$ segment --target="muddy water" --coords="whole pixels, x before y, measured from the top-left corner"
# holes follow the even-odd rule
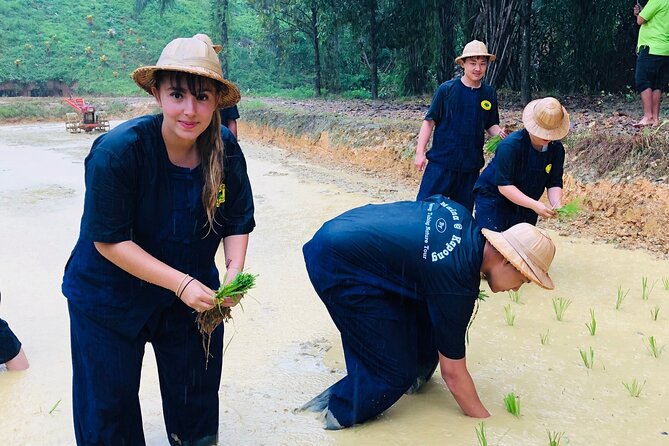
[[[513,303],[505,293],[493,294],[482,304],[471,329],[467,360],[481,397],[494,416],[485,421],[490,445],[548,444],[547,431],[564,432],[562,444],[667,445],[669,426],[669,350],[654,359],[647,350],[648,337],[653,335],[661,347],[669,342],[669,294],[660,279],[669,277],[669,263],[640,253],[553,235],[559,247],[552,274],[558,288],[551,293],[529,285],[520,290],[520,303]],[[293,414],[292,410],[341,377],[344,369],[336,330],[309,285],[299,248],[325,220],[349,208],[368,202],[411,198],[414,191],[388,192],[388,188],[370,179],[310,165],[278,149],[241,140],[247,156],[256,201],[258,226],[252,235],[247,268],[260,276],[257,288],[234,313],[234,322],[226,326],[227,346],[221,390],[220,443],[258,445],[375,445],[380,444],[475,445],[478,421],[462,415],[438,376],[419,395],[407,396],[375,422],[335,433],[323,431],[313,415]],[[0,317],[7,320],[23,342],[32,366],[24,373],[0,373],[0,432],[10,445],[73,445],[70,389],[71,381],[67,308],[59,289],[63,264],[77,236],[83,196],[83,158],[95,136],[66,134],[60,123],[0,127],[0,287],[2,294]],[[149,349],[143,370],[141,396],[147,442],[151,445],[166,445],[155,365]],[[520,395],[521,418],[506,413],[502,399],[509,391]],[[562,297],[572,300],[562,321],[556,321],[551,298]],[[622,382],[646,382],[639,398],[630,397]],[[592,348],[595,356],[591,370],[584,366],[578,351]],[[513,327],[505,324],[504,307],[508,305],[516,316]],[[617,288],[629,291],[619,310],[615,309]],[[654,286],[646,299],[642,299],[642,277]],[[587,330],[593,309],[598,327],[594,337]],[[650,316],[655,307],[660,307],[657,321]],[[541,335],[548,335],[548,342],[542,346]]]

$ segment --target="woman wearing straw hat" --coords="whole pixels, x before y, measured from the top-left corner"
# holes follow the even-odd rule
[[[419,200],[438,194],[449,197],[472,211],[474,204],[473,187],[484,164],[483,149],[485,132],[505,138],[506,134],[500,126],[496,92],[493,87],[483,81],[489,62],[495,61],[495,56],[489,53],[485,43],[475,40],[470,42],[464,47],[462,55],[455,59],[455,63],[463,67],[464,75],[460,78],[444,82],[437,90],[419,132],[416,150],[415,164],[418,170],[424,172],[417,198]],[[433,141],[430,150],[425,152],[431,136]]]
[[[74,427],[78,445],[145,444],[138,394],[145,343],[151,342],[156,356],[168,441],[174,445],[208,445],[218,443],[218,392],[222,368],[223,324],[212,335],[208,367],[195,313],[213,308],[213,290],[219,287],[219,272],[213,259],[222,240],[224,246],[228,281],[244,268],[249,233],[254,227],[252,194],[242,151],[229,131],[221,128],[218,109],[236,104],[240,98],[238,87],[223,78],[216,50],[206,35],[172,40],[163,50],[155,66],[140,67],[131,74],[137,84],[154,96],[163,113],[129,120],[97,139],[85,161],[86,190],[79,238],[66,266],[62,289],[68,300],[71,325]]]
[[[557,208],[561,207],[565,150],[560,140],[566,136],[570,127],[569,115],[556,98],[548,97],[532,101],[525,107],[522,119],[525,128],[515,131],[499,144],[494,157],[482,173],[475,186],[476,220],[481,227],[497,231],[502,231],[520,222],[525,222],[535,225],[539,216],[546,218],[555,217]],[[548,205],[539,200],[547,190]]]
[[[488,417],[489,413],[480,400],[465,361],[466,332],[479,292],[481,273],[485,275],[492,292],[516,290],[523,284],[531,281],[546,289],[555,287],[547,272],[556,250],[549,236],[530,224],[517,225],[502,233],[479,229],[468,209],[438,194],[422,201],[411,201],[365,206],[348,211],[323,225],[303,249],[308,274],[316,292],[325,305],[341,335],[347,371],[346,376],[300,408],[320,413],[326,429],[340,429],[374,418],[394,404],[403,394],[417,389],[429,379],[439,362],[442,377],[463,412],[472,417]]]

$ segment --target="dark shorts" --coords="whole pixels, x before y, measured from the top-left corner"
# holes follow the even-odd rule
[[[635,73],[635,83],[637,91],[641,92],[647,89],[669,91],[668,85],[669,83],[669,56],[653,55],[649,53],[649,47],[643,45],[639,51],[637,58]]]
[[[9,327],[6,321],[0,319],[0,364],[3,364],[14,358],[19,354],[21,347],[21,343]]]

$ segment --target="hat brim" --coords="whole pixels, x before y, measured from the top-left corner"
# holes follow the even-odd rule
[[[138,68],[132,72],[131,76],[137,85],[148,93],[152,94],[151,88],[155,86],[155,72],[159,70],[168,71],[183,72],[197,75],[209,78],[222,84],[222,88],[218,103],[218,108],[226,108],[237,104],[241,100],[241,95],[240,91],[236,85],[220,76],[218,73],[198,67],[191,68],[180,66],[148,66]]]
[[[542,99],[536,99],[527,104],[523,111],[522,120],[525,129],[531,134],[542,139],[553,141],[562,139],[569,133],[570,127],[570,122],[569,115],[564,107],[562,105],[563,118],[558,127],[554,129],[546,129],[540,126],[535,120],[533,111],[535,105]]]
[[[481,231],[485,237],[497,251],[515,267],[523,275],[542,288],[550,290],[554,289],[554,283],[547,273],[543,272],[537,265],[517,251],[504,237],[502,233],[483,228]]]
[[[455,63],[459,64],[463,59],[471,57],[488,57],[490,62],[494,61],[496,60],[496,56],[492,54],[488,53],[475,53],[471,54],[464,54],[454,59]]]

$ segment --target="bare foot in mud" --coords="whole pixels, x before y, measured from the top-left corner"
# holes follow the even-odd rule
[[[645,117],[638,122],[634,124],[633,123],[633,127],[638,128],[642,128],[648,126],[653,126],[658,124],[659,123],[655,120],[653,119],[649,119]]]

